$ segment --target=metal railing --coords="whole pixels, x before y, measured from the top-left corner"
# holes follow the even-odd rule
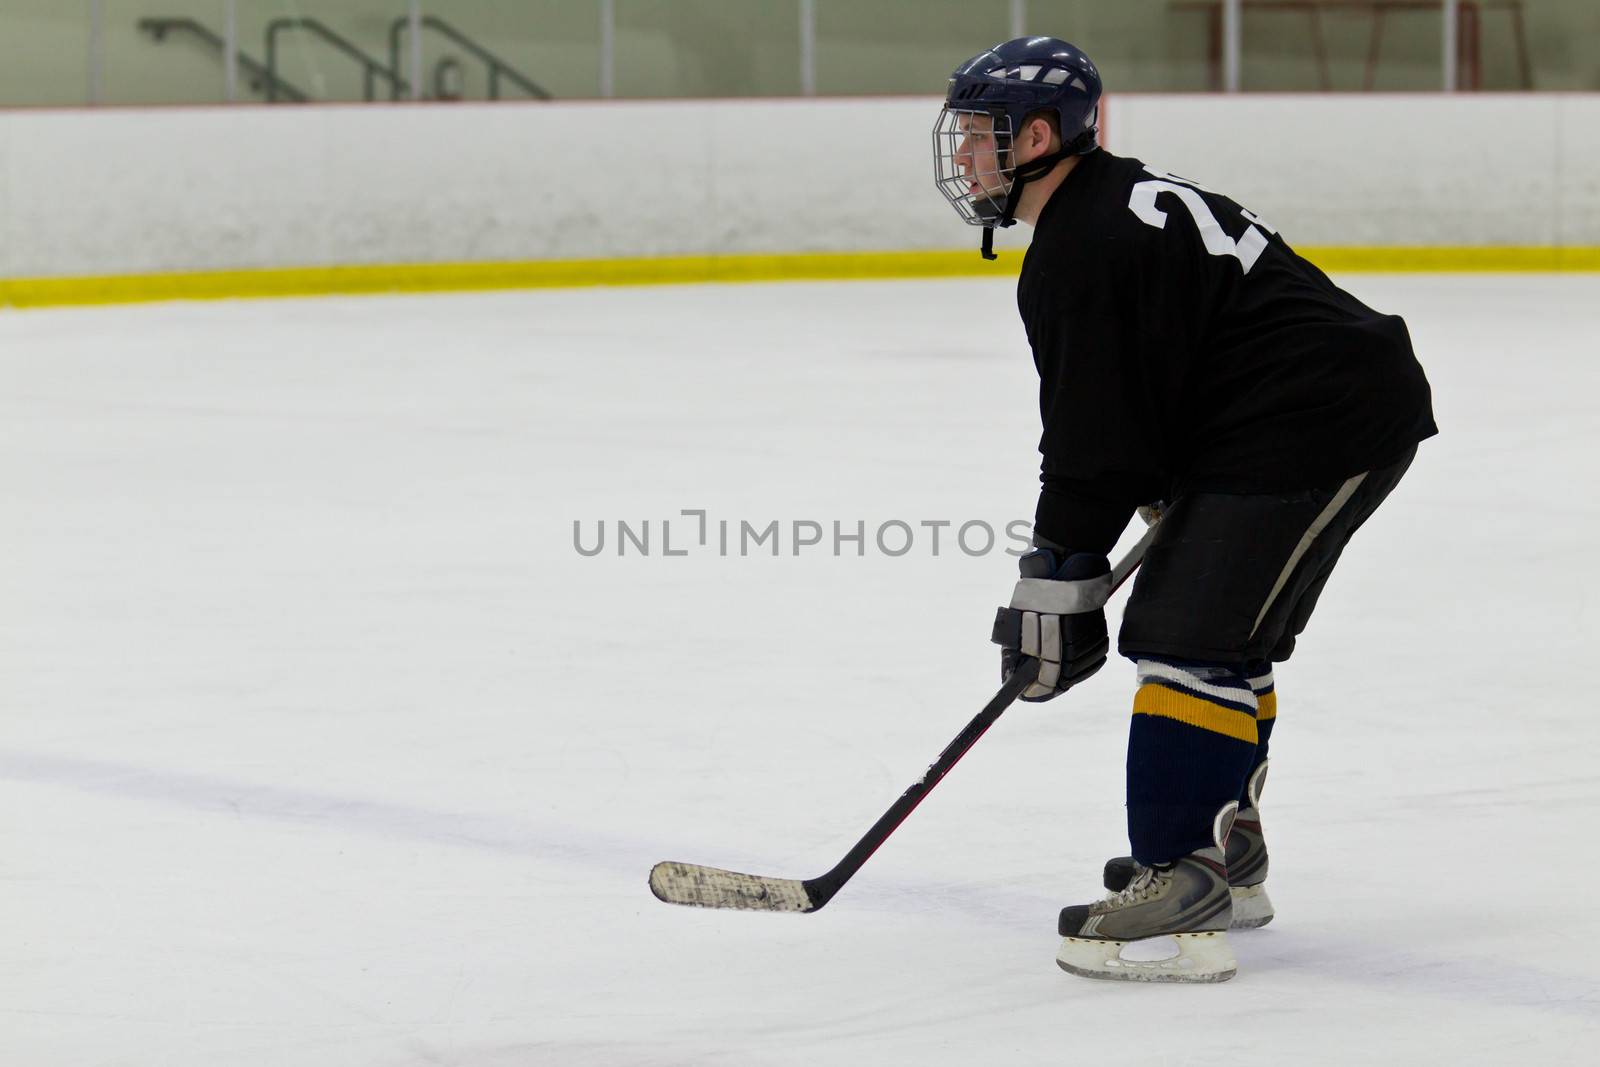
[[[1238,91],[1238,56],[1228,56],[1228,43],[1239,36],[1241,22],[1249,14],[1304,15],[1320,91],[1333,90],[1324,15],[1343,15],[1370,20],[1361,90],[1372,92],[1391,15],[1438,12],[1444,27],[1444,90],[1481,90],[1483,17],[1486,12],[1504,13],[1508,18],[1518,89],[1532,90],[1533,76],[1521,0],[1169,0],[1168,8],[1174,12],[1199,13],[1205,17],[1210,89]]]
[[[507,62],[438,17],[424,14],[417,22],[420,29],[431,30],[445,37],[488,67],[489,100],[500,99],[500,79],[502,75],[533,98],[544,100],[551,100],[551,94]],[[390,67],[398,70],[402,35],[413,21],[407,16],[402,16],[391,23],[389,38]],[[392,85],[391,90],[394,97],[398,99],[399,93]]]
[[[226,42],[222,36],[194,19],[186,17],[145,17],[138,20],[137,27],[159,44],[172,34],[192,36],[226,60]],[[309,94],[281,78],[266,65],[240,50],[234,54],[239,68],[247,74],[250,88],[272,100],[281,98],[297,102],[304,102],[310,99]]]
[[[276,102],[275,87],[282,83],[277,74],[277,40],[280,33],[286,30],[301,30],[312,34],[358,64],[363,68],[364,99],[368,102],[376,101],[376,81],[380,76],[389,83],[391,100],[410,90],[409,85],[399,74],[397,65],[387,66],[317,19],[308,17],[280,17],[269,22],[265,31],[265,65],[269,78],[267,84],[267,100]]]

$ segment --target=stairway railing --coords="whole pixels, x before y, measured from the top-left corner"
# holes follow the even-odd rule
[[[500,80],[502,76],[536,99],[547,100],[552,98],[550,93],[504,60],[438,17],[424,14],[419,21],[420,28],[434,31],[445,37],[486,65],[489,73],[489,100],[500,99]],[[402,34],[407,30],[411,20],[408,16],[401,16],[391,24],[389,37],[390,67],[395,70],[399,69]],[[392,85],[391,90],[396,99],[399,95],[398,90]]]
[[[364,98],[368,103],[376,100],[376,78],[381,77],[389,82],[391,100],[409,89],[409,85],[398,73],[395,67],[387,66],[317,19],[308,17],[280,17],[269,21],[265,31],[265,42],[266,69],[269,74],[267,100],[276,102],[274,87],[282,82],[277,75],[277,40],[280,33],[286,30],[302,30],[319,38],[363,67]]]
[[[222,36],[194,19],[186,17],[147,17],[138,19],[137,28],[159,43],[172,34],[191,36],[215,51],[220,56],[225,58],[226,44]],[[265,65],[239,49],[236,53],[237,64],[250,80],[250,88],[265,95],[270,99],[282,98],[302,103],[310,99],[307,93],[283,79]]]

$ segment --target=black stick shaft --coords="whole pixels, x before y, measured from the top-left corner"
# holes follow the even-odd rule
[[[853,876],[1003,713],[1037,677],[1040,667],[1038,659],[1024,657],[996,694],[930,765],[924,775],[909,787],[833,869],[804,883],[815,908],[820,908]],[[1113,593],[1125,582],[1138,567],[1155,532],[1154,525],[1113,569]]]
[[[1039,660],[1028,657],[1023,660],[985,707],[976,715],[928,768],[924,775],[910,786],[833,869],[813,881],[808,887],[818,906],[837,891],[877,850],[1024,690],[1036,680],[1040,667]]]

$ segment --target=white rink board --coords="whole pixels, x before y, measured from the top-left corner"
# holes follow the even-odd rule
[[[7,724],[0,746],[0,1044],[8,1064],[118,1067],[783,1065],[920,1063],[1477,1064],[1586,1062],[1600,1035],[1593,834],[1600,817],[1592,675],[1600,515],[1584,490],[1600,481],[1599,277],[1345,278],[1363,299],[1406,315],[1435,388],[1441,435],[1351,547],[1279,685],[1282,703],[1265,812],[1278,921],[1234,938],[1240,977],[1218,988],[1138,988],[1070,979],[1053,965],[1055,909],[1095,893],[1102,860],[1124,847],[1120,780],[1134,673],[1120,660],[1060,701],[1010,711],[826,910],[807,916],[673,910],[650,897],[645,876],[663,858],[802,877],[830,867],[995,688],[989,621],[1016,574],[1011,557],[940,555],[661,556],[577,555],[570,522],[671,517],[695,507],[716,518],[994,521],[1030,513],[1036,488],[1036,380],[1005,281],[759,285],[160,305],[0,315],[1,661]]]
[[[939,105],[935,98],[262,108],[0,112],[0,274],[21,277],[269,267],[830,251],[947,249],[977,241],[932,188],[930,130]],[[1116,96],[1107,108],[1110,146],[1228,193],[1272,220],[1292,243],[1304,245],[1600,245],[1600,95]],[[1020,247],[1025,237],[1003,233],[999,246]]]
[[[1221,191],[1278,223],[1292,244],[1350,246],[1594,246],[1600,236],[1600,96],[1580,94],[1456,96],[1410,94],[1361,97],[1310,95],[1250,95],[1237,102],[1204,95],[1115,97],[1107,113],[1112,148]]]
[[[2,196],[0,255],[11,277],[315,265],[524,260],[948,247],[970,236],[932,186],[929,101],[735,101],[264,108],[0,114],[0,148],[12,174]]]

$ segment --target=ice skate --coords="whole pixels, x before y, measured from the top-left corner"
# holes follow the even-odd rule
[[[1237,802],[1231,802],[1219,812],[1213,824],[1214,846],[1196,851],[1170,864],[1150,867],[1139,866],[1132,880],[1120,891],[1096,903],[1066,907],[1060,913],[1058,931],[1063,939],[1057,955],[1058,966],[1070,973],[1089,978],[1155,982],[1221,982],[1235,976],[1236,964],[1226,934],[1232,915],[1232,900],[1226,876],[1224,845],[1237,812]]]
[[[1227,842],[1225,853],[1233,910],[1231,929],[1249,929],[1263,927],[1273,919],[1275,912],[1264,886],[1268,870],[1268,855],[1262,832],[1258,806],[1268,764],[1265,760],[1250,775],[1247,788],[1248,806],[1240,809]],[[1124,856],[1107,861],[1103,874],[1103,884],[1111,896],[1121,892],[1134,880],[1141,868],[1133,858]]]

